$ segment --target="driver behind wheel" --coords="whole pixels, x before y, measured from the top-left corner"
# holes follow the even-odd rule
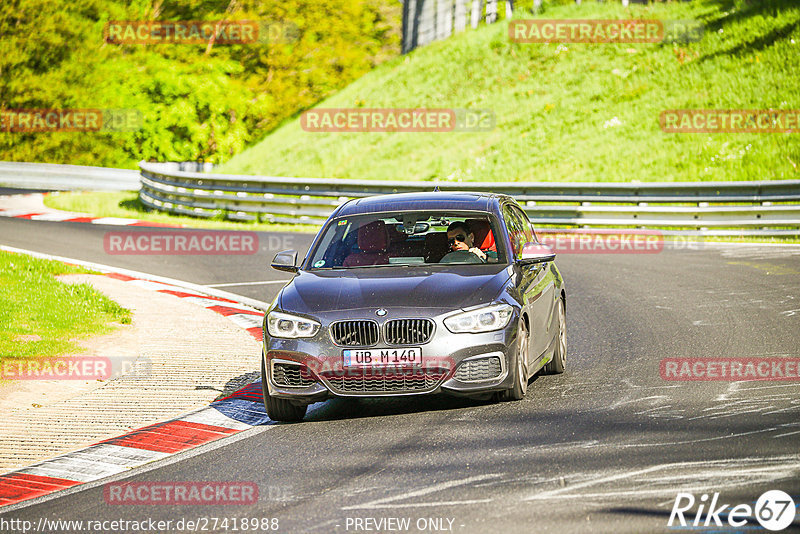
[[[484,263],[488,260],[486,254],[478,248],[474,246],[474,235],[466,222],[456,221],[448,226],[447,234],[450,252],[443,257],[440,263]]]

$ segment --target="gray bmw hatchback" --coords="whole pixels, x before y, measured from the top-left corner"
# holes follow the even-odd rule
[[[297,251],[278,252],[271,267],[294,273],[293,279],[279,292],[265,316],[263,328],[262,389],[267,414],[275,421],[300,421],[309,404],[334,396],[401,396],[439,393],[506,400],[521,400],[534,373],[563,373],[566,359],[565,287],[551,248],[540,243],[526,214],[512,197],[497,194],[428,192],[376,196],[350,201],[338,207],[315,238],[305,259],[297,266]]]

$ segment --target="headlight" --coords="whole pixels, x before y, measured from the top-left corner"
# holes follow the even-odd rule
[[[273,311],[268,314],[267,324],[270,336],[281,338],[302,338],[313,337],[318,331],[320,327],[320,323],[306,318],[279,312]]]
[[[456,314],[448,317],[443,320],[445,325],[452,333],[471,333],[486,332],[501,329],[507,326],[513,314],[513,307],[507,304],[497,304],[470,311]]]

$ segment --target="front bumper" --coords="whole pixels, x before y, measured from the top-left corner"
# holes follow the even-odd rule
[[[444,393],[463,396],[479,395],[511,388],[513,378],[509,370],[514,368],[517,317],[516,313],[504,329],[491,332],[452,334],[442,323],[443,316],[429,317],[435,324],[435,331],[430,341],[420,345],[423,361],[422,368],[384,368],[366,372],[342,367],[344,348],[333,343],[325,323],[315,337],[304,339],[271,338],[265,333],[264,354],[270,396],[292,399],[300,403],[318,402],[331,397],[377,397]],[[400,347],[379,343],[371,349],[396,349]],[[293,380],[286,380],[289,374]]]

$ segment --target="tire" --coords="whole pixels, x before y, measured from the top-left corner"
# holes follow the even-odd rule
[[[515,360],[514,383],[513,387],[501,393],[501,400],[516,401],[522,400],[527,392],[528,380],[527,365],[529,349],[529,336],[528,329],[523,320],[521,318],[517,330],[517,352]]]
[[[299,406],[292,404],[289,400],[270,396],[268,392],[267,375],[263,355],[261,361],[262,393],[264,406],[268,415],[272,420],[282,422],[298,422],[302,420],[305,415],[307,410],[307,406]]]
[[[565,371],[566,359],[566,330],[565,309],[564,300],[559,298],[558,310],[559,320],[559,331],[557,335],[556,346],[552,360],[545,365],[543,369],[543,374],[560,374]]]

